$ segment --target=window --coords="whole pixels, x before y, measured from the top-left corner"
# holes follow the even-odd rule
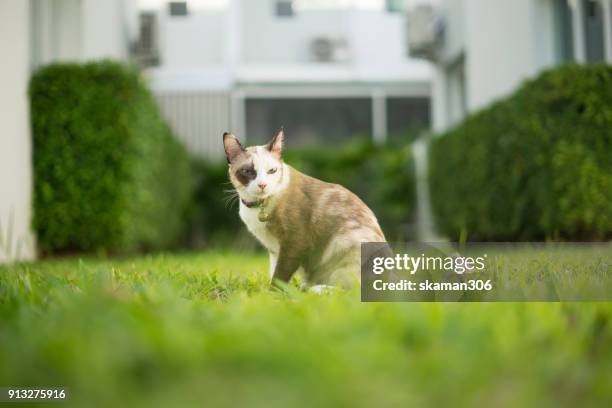
[[[574,61],[581,63],[599,63],[607,60],[612,63],[612,0],[554,0],[555,34],[555,42],[557,62]]]
[[[188,14],[187,2],[170,2],[169,5],[169,12],[170,16],[176,17],[177,16],[187,16]]]
[[[430,104],[428,98],[393,97],[389,97],[386,102],[387,108],[387,121],[388,139],[404,141],[416,139],[422,131],[429,128],[430,118]]]
[[[554,4],[555,10],[555,39],[556,57],[558,62],[568,62],[574,60],[573,29],[572,11],[568,2],[568,0],[556,0]]]
[[[280,126],[284,126],[287,133],[286,144],[290,147],[325,145],[336,145],[348,141],[353,137],[363,136],[368,137],[372,131],[372,107],[370,98],[285,98],[271,99],[250,98],[246,99],[246,127],[248,131],[249,144],[261,144],[266,143]]]
[[[604,61],[604,28],[603,7],[599,0],[582,0],[585,47],[586,62],[593,63]]]
[[[404,0],[385,0],[385,8],[387,12],[394,13],[400,13],[404,11]]]
[[[291,17],[294,15],[293,2],[294,1],[277,1],[276,4],[276,16],[281,17]]]
[[[155,12],[142,12],[139,16],[140,25],[139,26],[140,30],[138,39],[132,48],[131,56],[140,66],[145,67],[156,66],[160,64],[157,31],[157,16]]]

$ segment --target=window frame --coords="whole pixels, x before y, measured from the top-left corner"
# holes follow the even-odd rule
[[[274,16],[279,19],[290,19],[295,17],[295,10],[294,5],[292,0],[276,0],[274,3]],[[290,10],[291,13],[285,14],[281,11],[284,7],[288,7],[286,10]]]
[[[567,0],[572,12],[574,53],[574,60],[579,63],[590,63],[587,59],[587,40],[585,30],[585,17],[584,2],[581,0]],[[604,57],[602,62],[612,63],[612,0],[593,0],[599,3],[602,9],[603,39]]]
[[[168,10],[168,16],[171,18],[184,18],[189,16],[189,9],[188,2],[186,1],[171,1],[167,3]],[[180,7],[178,6],[184,6],[184,14],[182,13],[183,9],[181,9],[181,14],[175,14],[176,12],[176,7]]]

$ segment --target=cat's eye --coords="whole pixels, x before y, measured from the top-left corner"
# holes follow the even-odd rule
[[[249,168],[243,168],[242,170],[241,168],[241,173],[245,176],[250,176],[254,174],[256,172],[253,169]]]
[[[273,174],[276,173],[277,169],[278,168],[273,168],[269,169],[267,173],[269,174]]]

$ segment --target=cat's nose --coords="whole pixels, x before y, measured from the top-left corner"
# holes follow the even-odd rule
[[[262,183],[258,183],[258,187],[263,191],[266,188],[267,184],[268,183],[260,182]]]

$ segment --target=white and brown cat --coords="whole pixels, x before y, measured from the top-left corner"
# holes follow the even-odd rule
[[[358,282],[360,275],[360,242],[384,242],[385,238],[374,214],[356,195],[340,185],[325,182],[304,174],[283,162],[282,157],[284,134],[282,128],[267,145],[244,148],[236,137],[229,133],[224,133],[223,142],[229,165],[229,177],[240,198],[239,214],[248,229],[269,252],[271,277],[273,284],[277,281],[288,282],[297,270],[302,270],[308,286],[321,287],[325,285],[348,287]]]

